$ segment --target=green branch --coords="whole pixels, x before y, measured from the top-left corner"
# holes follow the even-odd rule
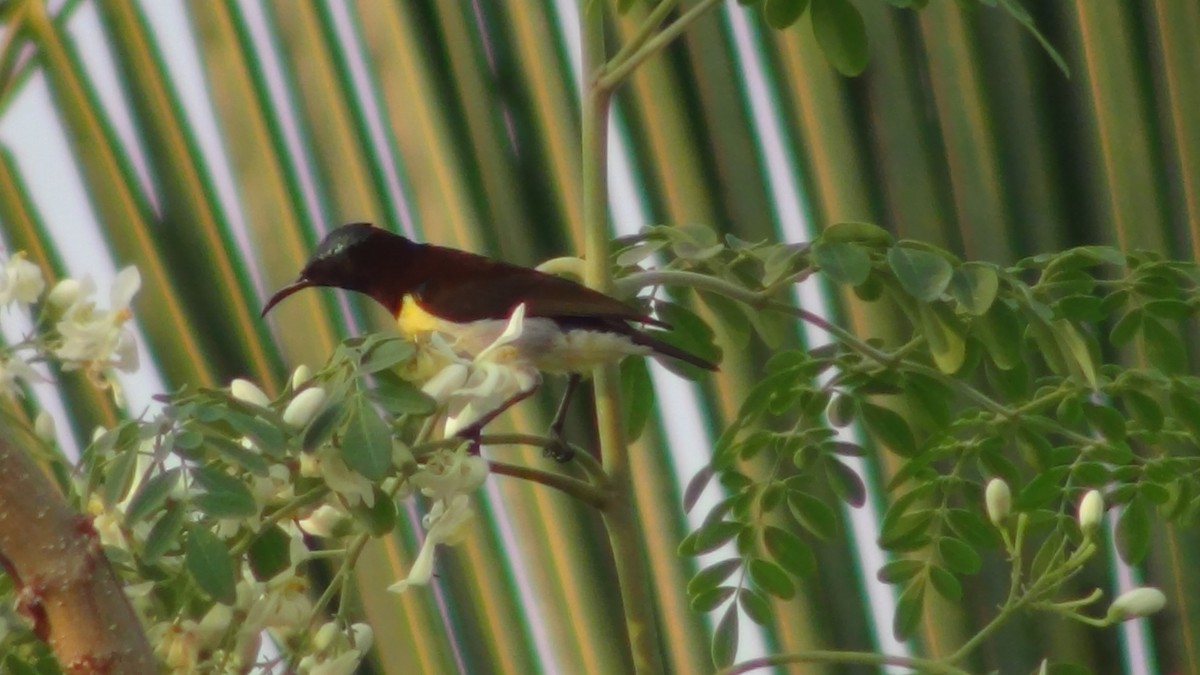
[[[604,510],[608,500],[608,495],[584,481],[564,475],[497,461],[489,460],[488,465],[492,473],[519,478],[544,485],[561,491],[596,509]]]
[[[852,664],[874,666],[890,665],[908,668],[918,672],[939,675],[969,675],[968,672],[939,661],[915,657],[894,656],[862,652],[849,652],[814,650],[814,651],[780,654],[754,659],[719,670],[717,675],[737,675],[761,668],[807,663],[836,664]]]
[[[623,59],[614,58],[596,82],[596,90],[608,92],[616,88],[638,67],[647,59],[661,51],[682,34],[693,22],[718,5],[722,0],[702,0],[661,31]],[[652,13],[652,17],[668,2],[663,1]]]

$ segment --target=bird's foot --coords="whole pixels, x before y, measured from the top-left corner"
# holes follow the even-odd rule
[[[566,441],[561,430],[552,427],[549,431],[549,436],[550,442],[545,446],[543,455],[560,463],[565,463],[571,461],[574,457],[575,451]]]
[[[481,429],[474,426],[470,426],[458,431],[455,435],[464,440],[468,443],[467,450],[468,454],[477,456],[481,454]]]

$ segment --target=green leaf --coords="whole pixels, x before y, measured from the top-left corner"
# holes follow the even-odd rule
[[[224,543],[210,531],[199,525],[195,524],[187,526],[187,536],[185,544],[185,564],[188,571],[200,589],[215,600],[223,604],[232,605],[236,600],[234,563]]]
[[[1195,314],[1195,310],[1188,303],[1174,299],[1158,299],[1147,301],[1143,307],[1147,313],[1156,317],[1168,320],[1179,320],[1189,318]]]
[[[855,508],[862,507],[866,499],[866,489],[860,476],[850,467],[839,461],[829,458],[825,463],[826,472],[832,489],[838,497]]]
[[[248,486],[240,480],[214,469],[201,467],[192,471],[192,476],[204,492],[193,497],[193,504],[212,518],[244,518],[258,514],[258,506]]]
[[[891,409],[865,401],[859,401],[858,405],[860,417],[867,429],[876,436],[880,443],[899,456],[910,458],[918,455],[918,446],[909,425],[902,415]]]
[[[645,359],[630,358],[623,360],[620,366],[621,402],[622,406],[625,438],[627,442],[633,442],[641,436],[654,411],[654,391]]]
[[[837,536],[837,516],[833,509],[818,498],[805,492],[793,490],[788,492],[787,501],[790,512],[800,524],[819,538],[828,540]]]
[[[679,304],[665,301],[658,301],[657,306],[658,316],[673,328],[668,331],[653,331],[654,336],[708,361],[719,362],[721,357],[721,351],[714,342],[714,332],[700,316]],[[689,379],[697,379],[708,372],[692,365],[674,360],[662,362],[672,370]]]
[[[724,613],[717,625],[713,637],[711,647],[711,656],[715,666],[722,668],[732,664],[738,648],[738,614],[735,606],[731,605]]]
[[[690,602],[690,606],[693,611],[702,613],[712,611],[731,597],[735,591],[734,587],[724,586],[706,590],[704,592],[693,597]]]
[[[1170,392],[1169,399],[1178,420],[1184,424],[1192,435],[1195,442],[1200,443],[1200,400],[1198,400],[1194,391],[1180,387]]]
[[[745,349],[749,344],[752,329],[752,325],[746,321],[742,308],[735,302],[726,297],[716,293],[701,292],[697,294],[712,313],[734,348]]]
[[[1161,370],[1167,373],[1183,373],[1187,368],[1187,355],[1178,333],[1169,330],[1158,320],[1147,317],[1143,323],[1142,334],[1143,342],[1148,360]]]
[[[129,489],[134,477],[139,454],[136,445],[117,451],[117,456],[109,465],[104,485],[103,498],[105,504],[110,506],[121,502]]]
[[[683,506],[685,513],[689,513],[695,505],[701,495],[710,483],[714,475],[712,466],[706,466],[697,473],[688,483],[684,491]]]
[[[273,525],[257,534],[247,550],[247,560],[252,573],[257,580],[265,581],[274,577],[291,566],[290,551],[291,537],[279,525]]]
[[[1137,335],[1141,328],[1144,312],[1139,308],[1134,308],[1125,313],[1115,324],[1110,334],[1110,340],[1114,346],[1122,346],[1133,340]]]
[[[929,580],[934,589],[943,597],[954,602],[960,601],[962,597],[962,588],[961,584],[958,580],[951,572],[944,568],[935,565],[929,566]]]
[[[246,469],[259,476],[266,476],[269,470],[266,460],[252,450],[231,439],[219,434],[210,434],[205,437],[204,447],[222,459],[238,467]]]
[[[840,242],[818,241],[812,248],[813,259],[823,273],[836,282],[857,286],[865,282],[871,271],[871,261],[868,252],[859,244],[852,242]]]
[[[1089,346],[1073,324],[1065,320],[1057,320],[1053,328],[1055,336],[1062,349],[1064,358],[1069,357],[1068,369],[1076,378],[1094,389],[1098,387],[1097,371]]]
[[[126,510],[124,522],[127,527],[131,527],[145,519],[160,508],[165,503],[173,488],[177,485],[182,469],[175,467],[155,476],[139,486],[134,496],[130,501]]]
[[[765,595],[754,589],[744,587],[739,590],[738,595],[738,603],[752,621],[759,625],[767,625],[771,618],[770,606]]]
[[[1149,551],[1151,523],[1149,510],[1145,501],[1140,498],[1135,498],[1124,506],[1116,529],[1116,545],[1122,560],[1131,565],[1136,565],[1141,562]]]
[[[919,560],[905,559],[896,559],[884,565],[877,573],[877,577],[881,582],[891,584],[903,583],[910,579],[922,571],[925,567],[925,563]]]
[[[794,597],[796,589],[794,583],[786,571],[777,564],[768,560],[759,558],[754,558],[749,561],[748,569],[751,579],[761,588],[772,595],[785,600]]]
[[[973,333],[983,344],[993,362],[1002,370],[1011,370],[1023,361],[1021,353],[1023,344],[1021,323],[1016,313],[1003,302],[994,302],[989,311],[977,320],[971,323]]]
[[[395,527],[397,519],[397,508],[394,501],[378,487],[373,488],[374,499],[373,505],[369,507],[362,501],[350,509],[352,515],[373,536],[380,537],[391,533]]]
[[[982,562],[980,555],[971,547],[963,541],[948,537],[944,537],[938,540],[937,548],[939,555],[946,566],[956,574],[965,575],[976,574],[980,569]]]
[[[959,305],[968,313],[975,316],[982,316],[987,313],[995,300],[999,287],[999,278],[994,265],[976,262],[968,262],[955,269],[949,285],[949,292]]]
[[[141,554],[141,560],[144,564],[153,565],[167,552],[179,545],[186,512],[181,504],[176,503],[169,506],[151,529],[145,540]]]
[[[699,571],[687,584],[687,592],[689,596],[695,597],[716,588],[728,578],[735,571],[741,567],[741,559],[727,559]]]
[[[947,288],[953,275],[953,267],[945,257],[934,252],[900,245],[890,248],[887,255],[889,264],[903,289],[917,299],[926,303],[932,302],[940,298]],[[836,0],[841,3],[847,0]]]
[[[342,439],[341,450],[342,458],[348,467],[372,481],[378,481],[386,477],[391,468],[392,441],[389,428],[370,403],[362,396],[354,398],[350,405],[350,411],[346,429]]]
[[[694,555],[704,553],[718,548],[733,539],[744,527],[740,522],[716,520],[703,526],[693,534],[693,549],[687,553]]]
[[[1084,414],[1092,428],[1098,431],[1107,439],[1111,441],[1123,441],[1126,437],[1126,419],[1118,410],[1110,406],[1084,402],[1083,407]]]
[[[798,21],[808,6],[808,0],[766,0],[764,7],[764,16],[768,25],[775,29],[780,30],[786,29]]]
[[[857,242],[880,246],[892,244],[893,236],[886,229],[871,223],[850,221],[835,223],[824,228],[818,240],[826,242]]]
[[[899,640],[904,641],[913,634],[918,626],[922,617],[925,586],[921,578],[916,578],[903,591],[897,601],[897,607],[893,619],[893,634]]]
[[[797,536],[787,531],[777,527],[768,525],[764,530],[763,537],[766,548],[773,558],[788,572],[797,576],[810,576],[816,572],[816,563],[815,558],[808,546]]]
[[[391,370],[387,370],[375,374],[376,388],[370,392],[372,399],[378,402],[391,414],[397,416],[407,414],[423,416],[431,414],[436,408],[436,402],[417,387]]]
[[[1127,389],[1121,393],[1121,397],[1126,407],[1137,421],[1148,431],[1155,432],[1162,430],[1165,421],[1165,416],[1161,406],[1156,399],[1143,392],[1136,389]]]
[[[811,0],[810,14],[814,33],[818,43],[830,63],[843,75],[853,76],[862,72],[868,60],[868,43],[864,21],[856,8],[847,0]]]
[[[362,357],[360,361],[359,369],[362,374],[371,374],[382,370],[391,368],[410,358],[415,352],[415,345],[405,337],[388,337],[380,340],[373,344]]]
[[[966,354],[966,345],[962,337],[950,326],[943,322],[936,311],[928,305],[920,304],[918,308],[922,329],[936,365],[943,373],[952,374],[958,371],[963,365]]]

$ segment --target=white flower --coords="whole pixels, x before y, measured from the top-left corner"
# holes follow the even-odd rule
[[[258,629],[267,628],[275,628],[285,630],[296,630],[304,628],[312,613],[312,602],[308,595],[308,583],[304,578],[296,575],[290,568],[266,582],[263,595],[251,607],[246,618],[246,623]]]
[[[345,511],[331,504],[324,504],[315,510],[306,518],[300,520],[296,523],[304,532],[310,535],[328,538],[333,536],[343,524],[349,522],[350,518]]]
[[[0,394],[11,399],[21,394],[19,379],[28,382],[35,382],[44,381],[44,378],[40,375],[16,353],[11,353],[7,359],[0,358]]]
[[[1148,616],[1162,610],[1166,604],[1166,596],[1161,590],[1151,587],[1139,587],[1125,592],[1116,598],[1110,606],[1107,616],[1109,620],[1124,620]]]
[[[1078,511],[1078,520],[1081,531],[1085,536],[1093,533],[1098,526],[1103,516],[1104,508],[1103,498],[1099,490],[1089,490],[1082,499]]]
[[[51,293],[51,302],[67,305],[56,326],[61,341],[54,350],[55,356],[64,362],[64,370],[85,368],[94,381],[101,385],[103,372],[113,367],[126,372],[136,370],[138,363],[136,345],[133,334],[125,325],[133,315],[129,305],[142,284],[138,268],[130,266],[118,273],[110,293],[110,310],[99,311],[90,297],[95,290],[89,278],[72,285],[62,281]]]
[[[999,478],[994,478],[988,482],[985,492],[985,500],[988,517],[998,527],[1008,518],[1011,512],[1012,500],[1010,488],[1004,480]]]
[[[332,658],[325,659],[310,655],[301,660],[299,667],[300,672],[309,675],[353,675],[357,670],[358,665],[362,658],[361,652],[356,649],[352,649]]]
[[[6,306],[15,301],[21,304],[29,304],[37,300],[46,287],[40,268],[27,260],[26,253],[22,251],[15,254],[4,267],[3,274],[0,278],[0,306]]]
[[[230,392],[233,397],[240,401],[264,408],[270,408],[270,400],[263,390],[254,383],[248,380],[240,378],[236,378],[230,382]]]
[[[301,453],[300,474],[307,477],[321,477],[330,489],[342,496],[348,505],[353,507],[361,501],[369,507],[374,507],[374,492],[372,483],[363,476],[347,467],[336,448],[327,445],[315,452]]]
[[[469,454],[463,446],[455,450],[441,449],[431,454],[419,471],[410,478],[410,483],[424,495],[433,499],[446,500],[460,494],[472,492],[482,485],[489,472],[486,460],[477,455]]]
[[[200,653],[202,643],[196,622],[191,620],[185,620],[169,624],[157,631],[151,635],[152,641],[156,643],[155,652],[166,666],[177,671],[190,672],[199,665]]]
[[[312,386],[298,393],[288,404],[283,413],[282,418],[285,423],[297,429],[303,428],[310,422],[326,400],[327,394],[324,388],[317,386]]]
[[[524,332],[525,305],[521,304],[514,310],[504,331],[490,344],[469,360],[461,358],[443,342],[430,340],[434,349],[445,350],[441,357],[449,363],[424,385],[422,390],[447,408],[447,418],[444,434],[449,436],[479,421],[523,395],[527,395],[541,383],[540,373],[530,362],[520,357],[520,353],[513,344]]]
[[[401,593],[414,585],[427,585],[432,577],[435,548],[439,544],[455,544],[461,541],[474,514],[469,504],[469,498],[463,494],[458,494],[449,501],[437,501],[423,519],[423,523],[428,532],[420,550],[410,569],[408,577],[395,583],[387,589],[392,592]]]

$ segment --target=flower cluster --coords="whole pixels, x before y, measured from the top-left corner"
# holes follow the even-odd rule
[[[424,384],[423,391],[447,409],[444,433],[449,436],[475,423],[514,400],[533,391],[541,382],[541,375],[533,364],[523,358],[514,344],[525,333],[525,305],[521,304],[513,312],[504,330],[494,341],[471,358],[461,356],[436,334],[429,340],[427,349],[437,353],[437,361],[446,364]]]

